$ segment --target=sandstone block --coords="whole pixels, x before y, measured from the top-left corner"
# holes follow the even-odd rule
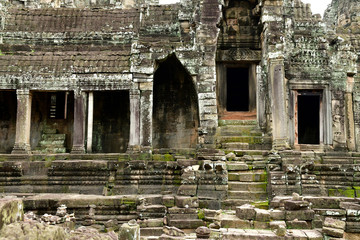
[[[340,204],[340,208],[348,210],[360,210],[360,204],[353,203],[349,202],[341,202]]]
[[[255,220],[258,221],[265,222],[269,222],[270,220],[270,212],[268,210],[260,209],[255,209],[256,215]]]
[[[309,205],[309,203],[305,201],[297,201],[291,200],[287,200],[284,202],[284,206],[286,210],[294,210],[307,209]]]
[[[323,224],[324,227],[336,228],[337,229],[345,230],[346,222],[336,219],[330,218],[325,218],[325,220]]]
[[[135,222],[137,221],[133,220],[132,220],[127,223],[124,223],[121,227],[119,233],[119,239],[128,240],[140,240],[140,225]]]
[[[327,227],[323,227],[322,229],[324,234],[329,235],[327,236],[342,238],[344,234],[344,230],[335,228]]]
[[[195,208],[199,207],[198,197],[191,197],[179,196],[175,196],[175,205],[180,208]]]
[[[319,231],[315,230],[303,230],[303,231],[307,236],[309,240],[323,240],[323,236]]]
[[[163,205],[165,205],[167,208],[175,206],[175,200],[174,196],[168,195],[166,195],[162,197],[162,201]]]
[[[251,223],[249,220],[244,220],[240,219],[233,215],[226,215],[221,217],[220,224],[222,228],[236,228],[245,229],[252,228],[252,224]]]
[[[291,221],[295,219],[301,220],[310,221],[314,218],[314,211],[312,210],[301,210],[297,211],[286,211],[286,221]]]
[[[181,185],[178,189],[177,194],[180,195],[191,196],[195,196],[197,192],[197,185]]]
[[[256,215],[255,207],[249,204],[246,204],[239,207],[236,207],[236,216],[241,219],[250,220],[254,220]]]
[[[270,213],[270,218],[273,220],[285,220],[285,211],[277,210],[271,210],[269,211]]]
[[[292,221],[288,221],[286,222],[287,226],[287,228],[294,229],[311,229],[312,227],[311,223],[307,222],[308,221],[298,220],[294,220]]]
[[[281,226],[287,227],[286,226],[286,222],[284,221],[271,221],[269,224],[269,225],[272,230],[276,230],[277,229]]]
[[[23,220],[24,216],[23,209],[23,203],[21,199],[17,199],[15,198],[13,199],[1,199],[0,202],[0,230],[5,224],[9,224],[14,222]]]
[[[270,224],[271,223],[267,222],[253,221],[254,228],[257,229],[268,229],[270,228]]]

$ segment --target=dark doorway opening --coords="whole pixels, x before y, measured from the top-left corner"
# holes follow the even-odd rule
[[[14,147],[16,131],[16,124],[17,104],[17,100],[16,91],[0,91],[0,153],[11,153],[13,147]]]
[[[227,111],[249,111],[249,68],[227,68],[227,96],[226,107]]]
[[[320,94],[308,94],[304,93],[298,96],[298,144],[320,144],[320,103],[321,97],[320,99]]]
[[[98,92],[94,92],[94,104],[93,127],[93,131],[92,152],[97,153],[121,153],[126,152],[129,140],[130,120],[130,110],[129,91],[100,91]]]
[[[171,55],[164,61],[159,63],[159,67],[154,74],[153,119],[153,144],[154,148],[191,148],[196,147],[197,142],[199,121],[198,112],[198,106],[197,95],[192,78],[175,55]]]
[[[67,109],[68,93],[69,92],[54,92],[50,94],[49,95],[49,105],[50,103],[49,110],[49,118],[54,119],[66,119],[67,115],[66,113]]]
[[[74,96],[73,92],[57,91],[52,92],[34,91],[32,94],[31,128],[31,146],[34,153],[60,153],[69,152],[72,147],[73,119],[74,119]]]

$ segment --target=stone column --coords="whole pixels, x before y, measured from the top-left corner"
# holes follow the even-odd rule
[[[134,150],[138,148],[139,148],[140,142],[140,90],[136,89],[131,89],[129,94],[130,96],[130,131],[129,140],[128,151]]]
[[[85,119],[85,93],[84,93],[80,91],[74,91],[74,119],[73,140],[73,145],[71,153],[74,154],[80,154],[85,153],[84,141]]]
[[[88,109],[87,134],[87,153],[91,153],[92,151],[92,146],[93,128],[93,121],[94,97],[93,92],[89,92],[88,95]]]
[[[348,76],[347,81],[347,87],[345,95],[345,99],[346,117],[346,126],[347,132],[346,130],[347,140],[347,146],[348,150],[353,151],[357,150],[356,149],[355,138],[355,126],[354,121],[353,100],[353,96],[352,96],[354,84],[354,77],[352,76]]]
[[[266,95],[265,88],[262,78],[261,73],[261,66],[259,65],[257,66],[256,67],[256,72],[257,92],[257,104],[256,102],[257,108],[256,106],[257,114],[257,120],[260,128],[262,129],[266,129],[266,124],[265,107],[266,109],[265,103],[266,99],[265,98]]]
[[[269,70],[270,68],[270,80],[272,104],[271,106],[272,110],[272,117],[273,139],[273,148],[277,150],[283,150],[289,148],[289,139],[287,135],[288,132],[287,127],[287,116],[286,112],[285,91],[284,67],[283,60],[276,59],[278,60],[271,60]]]
[[[142,147],[151,147],[152,145],[152,125],[153,103],[153,82],[141,82],[143,83],[139,83],[140,93],[140,143]]]
[[[16,134],[14,147],[11,154],[27,154],[31,152],[30,140],[31,120],[31,115],[32,95],[29,90],[17,89],[17,109],[16,130]]]

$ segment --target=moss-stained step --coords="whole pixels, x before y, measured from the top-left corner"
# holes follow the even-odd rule
[[[250,125],[257,126],[257,121],[255,120],[219,120],[218,125],[220,126],[237,125]]]
[[[229,172],[228,176],[228,180],[231,181],[250,182],[266,182],[267,180],[267,174],[265,171],[261,170],[259,171],[254,171],[242,172],[238,172],[232,173],[234,172]]]
[[[221,136],[263,136],[263,133],[258,129],[257,129],[252,125],[231,125],[227,126],[223,126],[218,128],[218,134]]]
[[[240,199],[254,201],[264,201],[268,199],[267,193],[263,191],[228,191],[228,199]]]
[[[265,193],[266,193],[267,183],[265,182],[228,182],[228,190],[231,191],[262,191]]]

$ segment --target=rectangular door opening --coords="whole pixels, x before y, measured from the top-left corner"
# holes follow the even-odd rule
[[[299,93],[297,101],[298,107],[297,105],[298,119],[298,144],[320,144],[320,113],[321,93]]]
[[[249,68],[227,68],[227,92],[226,107],[227,111],[249,111],[249,107],[250,103],[249,98]]]

